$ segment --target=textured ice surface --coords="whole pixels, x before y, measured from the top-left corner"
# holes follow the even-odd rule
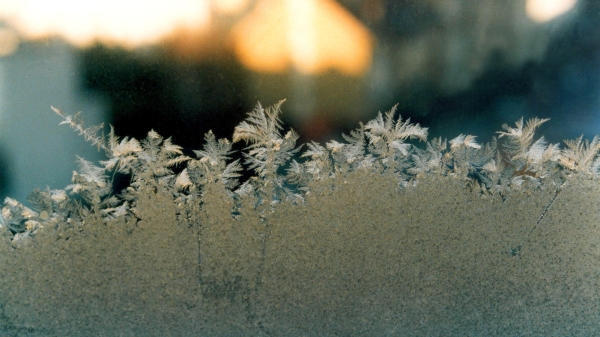
[[[232,143],[206,135],[207,145],[192,158],[183,155],[180,148],[151,130],[146,140],[120,139],[111,132],[108,141],[91,133],[77,116],[62,115],[74,128],[105,150],[109,158],[101,167],[80,158],[81,167],[66,190],[38,191],[32,196],[33,210],[9,198],[2,211],[0,257],[0,335],[21,336],[503,336],[589,336],[600,330],[599,290],[600,286],[600,220],[599,139],[567,141],[564,149],[534,137],[534,131],[545,119],[519,120],[514,127],[504,126],[500,135],[509,139],[499,146],[496,140],[480,146],[471,135],[460,135],[448,142],[436,138],[420,148],[409,142],[412,138],[425,140],[427,130],[386,112],[344,137],[347,143],[308,144],[303,163],[292,160],[297,134],[283,131],[277,116],[279,106],[271,110],[258,106],[234,132],[235,141],[248,141],[244,160],[256,174],[240,187],[236,186],[241,165],[228,159]],[[111,175],[129,173],[132,182],[117,199],[111,187]],[[172,166],[186,163],[185,169],[174,172]]]
[[[462,181],[447,177],[424,179],[417,187],[398,191],[385,175],[358,173],[315,185],[304,205],[282,204],[262,219],[254,210],[242,207],[238,219],[231,218],[229,198],[217,183],[209,189],[203,210],[184,210],[173,203],[169,194],[145,190],[138,205],[141,221],[87,219],[85,225],[49,227],[22,244],[13,246],[8,242],[2,246],[0,288],[0,324],[2,333],[20,336],[78,336],[101,335],[125,336],[270,335],[393,335],[402,336],[445,335],[452,336],[511,335],[538,336],[591,335],[600,328],[598,300],[600,257],[598,181],[579,178],[568,182],[547,209],[557,190],[516,191],[508,194],[503,202],[499,196],[483,197],[464,188]],[[511,248],[523,245],[517,255],[511,253]]]

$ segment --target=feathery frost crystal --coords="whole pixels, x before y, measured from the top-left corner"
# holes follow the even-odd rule
[[[300,153],[302,146],[297,146],[298,134],[292,129],[285,131],[280,118],[282,101],[265,109],[259,103],[235,129],[232,139],[216,139],[211,130],[205,134],[203,149],[193,151],[196,159],[183,154],[183,149],[151,130],[143,141],[127,137],[118,139],[112,126],[107,138],[102,134],[103,124],[87,128],[79,112],[72,116],[51,107],[64,120],[59,124],[67,124],[94,146],[106,153],[107,159],[97,165],[78,156],[79,172],[73,172],[72,183],[63,190],[35,190],[30,194],[31,209],[10,198],[6,198],[2,214],[2,223],[14,241],[32,235],[49,221],[83,223],[89,214],[98,214],[107,219],[136,215],[137,191],[143,186],[168,190],[176,203],[201,205],[208,184],[223,184],[234,205],[247,198],[254,198],[255,208],[273,207],[282,202],[302,203],[306,194],[310,193],[309,183],[333,178],[360,170],[372,170],[388,176],[400,189],[415,186],[420,178],[427,174],[450,176],[463,180],[465,185],[484,195],[497,195],[503,199],[510,190],[526,187],[542,188],[546,185],[561,186],[570,175],[581,174],[597,177],[600,172],[600,138],[567,140],[563,149],[557,144],[548,144],[543,136],[535,139],[535,130],[549,119],[518,120],[514,127],[503,125],[498,137],[485,144],[477,143],[476,136],[460,134],[449,141],[439,138],[428,141],[428,129],[396,115],[397,105],[383,115],[380,111],[375,118],[343,136],[345,142],[329,141],[324,145],[313,142],[307,143],[304,152]],[[256,174],[240,184],[243,168],[239,159],[231,161],[233,143],[242,141],[248,145],[243,151],[244,165]],[[120,191],[114,191],[113,184],[116,174],[130,177],[130,185]]]

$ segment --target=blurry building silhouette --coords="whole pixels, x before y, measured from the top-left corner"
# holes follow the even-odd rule
[[[67,126],[58,126],[62,119],[51,110],[51,105],[73,114],[80,110],[84,110],[84,118],[89,126],[105,121],[106,101],[97,95],[86,95],[81,89],[81,77],[76,49],[60,40],[48,40],[34,43],[22,42],[12,54],[0,57],[0,150],[2,197],[9,196],[24,201],[29,193],[35,188],[63,188],[70,183],[72,171],[77,169],[75,154],[93,161],[101,158],[101,154]]]

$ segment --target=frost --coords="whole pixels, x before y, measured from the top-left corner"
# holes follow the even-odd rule
[[[301,204],[310,190],[312,182],[336,178],[358,171],[367,171],[391,177],[400,189],[417,185],[422,177],[432,174],[460,179],[476,193],[498,195],[504,200],[512,190],[562,186],[565,177],[581,173],[597,177],[600,173],[600,137],[595,137],[590,141],[580,138],[565,141],[566,148],[562,150],[558,144],[548,144],[543,136],[535,139],[535,130],[549,119],[532,118],[525,122],[522,117],[513,127],[506,125],[487,143],[478,143],[474,135],[460,134],[448,141],[439,137],[427,142],[428,129],[396,115],[397,106],[343,135],[343,141],[332,140],[323,144],[309,142],[302,154],[296,143],[299,137],[293,129],[285,130],[279,117],[284,100],[264,109],[260,103],[235,128],[232,139],[217,139],[211,130],[205,134],[202,150],[193,150],[194,158],[186,155],[184,149],[152,129],[142,141],[130,137],[118,138],[112,125],[106,138],[101,125],[86,127],[80,113],[71,116],[51,107],[64,120],[59,124],[67,124],[94,146],[104,151],[107,158],[97,164],[76,156],[80,168],[72,175],[72,183],[63,189],[34,190],[28,198],[31,209],[8,197],[2,209],[1,228],[6,228],[14,240],[20,240],[33,235],[49,221],[83,223],[86,216],[96,214],[107,220],[138,214],[136,207],[140,194],[149,190],[171,196],[177,205],[196,205],[201,208],[209,184],[223,184],[235,210],[246,198],[261,211],[284,202]],[[243,142],[247,145],[241,154],[245,160],[233,159],[232,143]],[[117,175],[128,178],[130,184],[120,191],[114,191],[113,183]],[[250,177],[239,184],[245,170]]]
[[[81,116],[81,111],[72,116],[71,115],[67,115],[59,109],[52,106],[51,105],[51,109],[65,120],[58,125],[67,124],[81,135],[84,136],[84,139],[89,142],[100,150],[101,149],[107,150],[104,137],[104,135],[98,136],[98,132],[103,129],[104,124],[101,124],[87,128],[85,126],[83,118]]]
[[[600,150],[600,138],[596,135],[591,142],[587,140],[583,141],[583,136],[581,136],[577,139],[564,141],[567,147],[568,148],[563,150],[559,157],[559,163],[566,168],[570,170],[597,174],[600,163],[597,155]]]
[[[403,122],[400,115],[396,121],[395,116],[397,104],[391,110],[386,113],[384,118],[380,112],[376,118],[370,121],[365,125],[364,129],[367,130],[366,135],[369,139],[369,143],[371,146],[371,152],[380,156],[385,165],[393,169],[397,154],[399,153],[404,157],[408,156],[410,147],[405,141],[409,139],[417,139],[423,141],[427,140],[428,129],[422,127],[418,124],[412,124],[409,119]]]
[[[199,187],[204,186],[209,183],[220,181],[229,189],[235,188],[239,183],[237,179],[241,174],[242,168],[238,159],[228,164],[227,161],[231,159],[230,156],[232,153],[230,140],[224,139],[220,139],[217,141],[215,136],[211,130],[204,135],[205,143],[202,150],[194,150],[197,159],[191,160],[188,165],[190,181],[195,185]]]
[[[359,128],[351,131],[349,135],[343,133],[342,136],[348,143],[340,143],[333,141],[326,144],[327,148],[331,150],[332,155],[334,162],[334,167],[336,171],[343,172],[349,172],[356,168],[364,158],[367,144],[365,136],[365,130],[364,126],[361,122]]]
[[[505,124],[501,127],[506,131],[498,131],[499,137],[500,138],[506,137],[508,139],[504,146],[505,151],[511,156],[510,159],[519,169],[526,165],[530,161],[535,159],[539,154],[545,150],[546,146],[545,142],[538,140],[531,148],[530,146],[533,141],[535,130],[542,124],[549,120],[549,119],[530,118],[525,125],[522,118],[516,122],[516,127],[512,128]]]
[[[510,140],[506,147],[513,154],[519,154],[526,150],[532,142],[535,131],[539,126],[550,119],[540,119],[536,117],[528,120],[525,125],[522,118],[516,122],[516,127],[512,128],[505,124],[501,127],[506,131],[497,131],[500,135],[499,138],[506,137]]]
[[[543,136],[533,142],[535,131],[539,126],[550,119],[530,118],[525,125],[522,117],[516,124],[515,128],[509,127],[505,124],[503,128],[505,132],[499,130],[499,138],[507,137],[507,142],[503,145],[506,152],[509,156],[509,162],[514,167],[516,174],[530,176],[536,178],[542,178],[555,171],[554,169],[560,157],[559,146],[556,144],[547,144]]]
[[[333,166],[330,154],[326,148],[315,142],[307,143],[308,150],[304,152],[301,156],[303,158],[307,157],[310,159],[303,164],[304,168],[304,172],[309,176],[305,179],[319,180],[331,176],[333,173]]]
[[[298,199],[286,185],[286,178],[279,172],[301,148],[295,146],[298,136],[294,130],[289,130],[283,137],[281,132],[283,128],[278,116],[281,112],[280,108],[284,101],[283,100],[272,107],[265,109],[259,103],[253,111],[249,113],[247,119],[239,124],[234,131],[233,142],[244,141],[249,144],[244,155],[246,164],[258,174],[258,179],[252,181],[253,189],[258,193],[259,203],[268,202],[268,203],[277,202],[291,197]]]
[[[467,147],[476,149],[480,149],[481,145],[477,144],[475,141],[476,136],[460,134],[460,135],[450,141],[450,147],[452,151],[456,151],[462,147]]]

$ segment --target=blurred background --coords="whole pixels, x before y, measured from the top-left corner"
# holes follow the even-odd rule
[[[217,136],[231,138],[233,129],[259,101],[266,107],[286,97],[282,117],[285,123],[300,133],[302,142],[309,140],[323,142],[336,138],[398,103],[401,115],[430,128],[430,136],[455,137],[460,133],[477,134],[479,142],[487,142],[504,123],[512,124],[522,116],[552,118],[539,130],[552,142],[600,133],[600,0],[150,0],[56,1],[34,0],[0,0],[0,198],[8,195],[23,201],[33,188],[65,188],[75,167],[75,154],[94,161],[105,158],[67,126],[57,126],[61,119],[50,110],[51,104],[71,115],[81,110],[88,126],[103,122],[113,124],[118,135],[144,138],[151,128],[189,150],[202,148],[204,133],[212,129]]]

